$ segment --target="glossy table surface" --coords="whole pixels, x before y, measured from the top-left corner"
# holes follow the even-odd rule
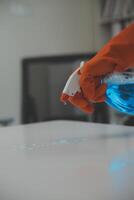
[[[49,122],[28,125],[3,128],[0,128],[0,200],[134,200],[134,128],[125,126],[109,125],[96,124],[83,122],[67,121],[53,121]]]

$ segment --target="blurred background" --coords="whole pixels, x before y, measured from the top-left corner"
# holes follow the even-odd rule
[[[134,17],[134,0],[0,0],[0,123],[2,126],[31,123],[52,120],[65,119],[69,120],[90,121],[98,123],[112,123],[119,124],[134,125],[134,121],[133,117],[129,117],[121,114],[107,107],[104,103],[100,104],[96,104],[95,112],[91,115],[87,115],[81,112],[70,105],[63,105],[59,99],[60,94],[70,74],[79,64],[83,60],[91,59],[109,39],[131,23],[133,23]]]

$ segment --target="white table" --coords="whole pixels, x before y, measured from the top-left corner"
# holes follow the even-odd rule
[[[4,128],[0,128],[0,200],[134,200],[134,128],[125,126],[107,125],[80,122],[62,121],[49,122],[29,125]]]

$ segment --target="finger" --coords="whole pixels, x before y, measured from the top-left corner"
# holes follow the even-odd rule
[[[105,83],[103,84],[96,89],[94,99],[96,102],[104,102],[105,100],[105,94],[107,86]]]
[[[94,77],[90,76],[87,78],[80,77],[82,78],[80,78],[80,82],[81,88],[83,92],[83,96],[90,101],[95,102],[103,102],[105,99],[106,84],[105,83],[101,84],[101,78],[99,77]]]
[[[85,98],[86,99],[90,100],[94,100],[95,92],[96,83],[95,82],[94,77],[88,76],[89,77],[80,76],[80,84],[83,94],[83,95]]]
[[[104,96],[102,96],[98,98],[94,101],[97,103],[101,103],[105,101],[106,97]]]
[[[82,93],[77,92],[75,96],[70,96],[68,100],[71,104],[75,106],[84,112],[88,113],[92,113],[94,110],[94,109],[93,105],[88,102],[82,95]]]
[[[61,102],[65,103],[69,98],[69,95],[64,93],[62,93],[60,97]]]

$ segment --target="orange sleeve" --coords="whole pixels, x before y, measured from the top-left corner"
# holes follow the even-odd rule
[[[89,73],[91,73],[91,75],[97,75],[104,74],[110,71],[116,66],[120,67],[119,68],[119,71],[130,67],[134,67],[134,24],[131,24],[117,35],[117,36],[114,37],[100,50],[94,58],[86,62],[85,65],[86,67],[83,68],[83,72],[89,65]]]

